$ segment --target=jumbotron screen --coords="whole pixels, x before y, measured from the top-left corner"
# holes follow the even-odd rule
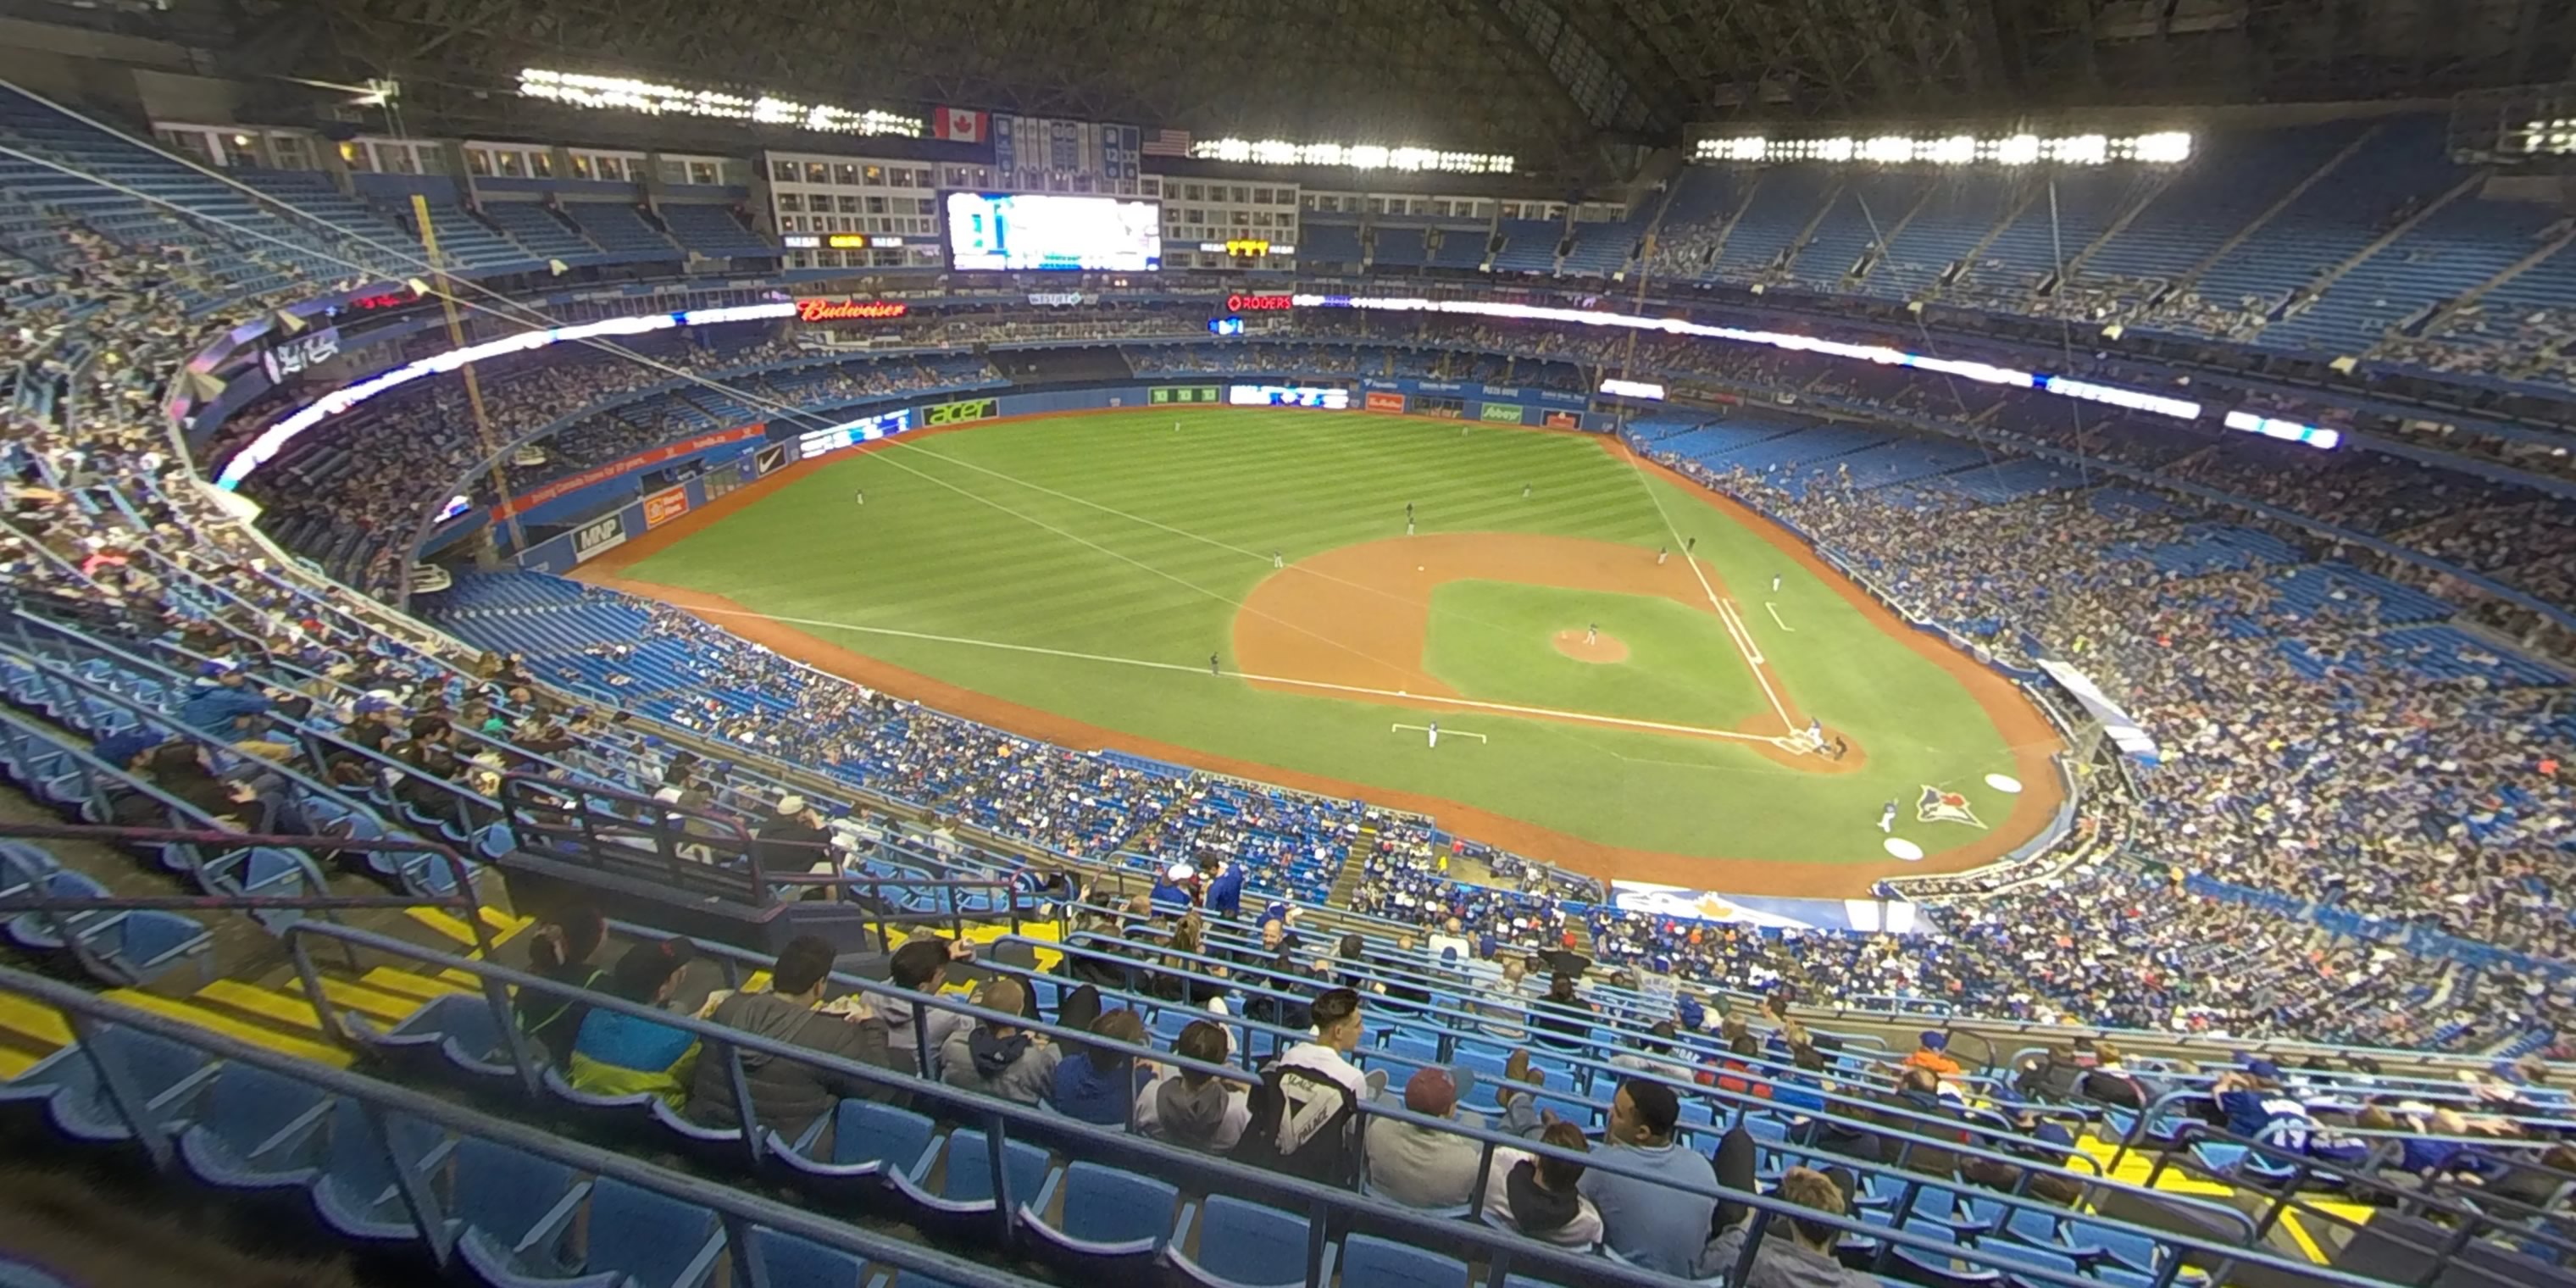
[[[1081,270],[1127,272],[1159,270],[1161,255],[1160,211],[1157,202],[1092,196],[950,192],[943,196],[944,223],[950,267],[963,271]]]

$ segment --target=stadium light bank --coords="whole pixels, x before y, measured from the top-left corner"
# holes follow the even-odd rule
[[[588,109],[633,111],[656,115],[683,115],[797,127],[820,132],[917,137],[925,133],[925,120],[877,110],[855,110],[801,102],[765,94],[750,96],[652,83],[632,78],[525,69],[519,74],[519,94]]]
[[[2047,137],[2027,133],[1982,137],[1966,134],[1921,138],[1898,135],[1788,139],[1757,137],[1704,138],[1695,145],[1691,159],[1698,162],[1764,164],[1809,161],[1836,163],[2024,166],[2033,164],[2096,165],[2113,163],[2178,164],[2189,160],[2193,150],[2193,136],[2179,131],[2115,137],[2095,133]]]

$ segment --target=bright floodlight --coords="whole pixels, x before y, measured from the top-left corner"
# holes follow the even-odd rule
[[[1375,144],[1295,143],[1277,139],[1254,142],[1233,138],[1194,141],[1190,148],[1191,157],[1241,163],[1384,169],[1410,172],[1509,173],[1515,168],[1515,159],[1509,155],[1468,153],[1413,147],[1389,147]]]
[[[2025,165],[2037,161],[2041,154],[2041,141],[2036,135],[2022,134],[2003,139],[1998,144],[1995,155],[1997,160],[2008,165]]]
[[[696,90],[626,78],[526,69],[520,74],[519,93],[579,107],[752,121],[756,123],[793,125],[816,131],[877,135],[919,136],[925,129],[922,119],[878,111],[857,111],[824,105],[805,104],[768,95],[746,96],[711,90]]]

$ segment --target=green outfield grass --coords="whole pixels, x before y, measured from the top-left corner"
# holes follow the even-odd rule
[[[1651,479],[1583,437],[1365,415],[1285,410],[1155,410],[1008,422],[914,440],[826,465],[627,570],[635,579],[717,593],[839,645],[964,687],[1156,740],[1305,772],[1455,800],[1602,842],[1682,854],[1831,863],[1879,860],[1878,806],[1932,783],[1962,787],[2012,764],[2001,734],[1951,675],[1878,630],[1836,592],[1679,487]],[[1492,738],[1428,751],[1417,736],[1390,736],[1390,708],[1363,701],[1264,690],[1206,674],[1209,653],[1227,654],[1235,606],[1271,571],[1274,550],[1290,559],[1401,534],[1408,501],[1424,532],[1531,532],[1679,549],[1666,514],[1736,597],[1791,700],[1869,748],[1867,767],[1839,777],[1798,773],[1737,744],[1482,714],[1443,721]],[[1650,598],[1456,582],[1435,593],[1427,666],[1470,696],[1685,723],[1735,724],[1768,706],[1715,618]],[[1597,617],[1632,648],[1631,661],[1615,667],[1569,661],[1548,645],[1554,628]],[[1981,835],[1959,827],[1922,839],[1934,851]]]

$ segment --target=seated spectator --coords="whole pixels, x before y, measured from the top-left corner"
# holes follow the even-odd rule
[[[923,1031],[915,1033],[915,1007],[897,1002],[881,1010],[895,1067],[920,1076],[936,1077],[939,1058],[953,1035],[973,1026],[971,1018],[953,1011],[925,1006],[918,1008]],[[963,940],[951,940],[925,933],[906,940],[889,958],[889,980],[896,988],[927,995],[938,995],[946,984],[948,968],[954,963],[974,961],[973,944]],[[931,1057],[931,1069],[920,1069],[920,1052],[926,1047]]]
[[[886,1023],[855,993],[828,1004],[824,999],[836,953],[828,941],[811,935],[794,937],[777,955],[768,992],[737,991],[715,1002],[705,1019],[743,1032],[870,1066],[896,1067],[888,1048]],[[841,1097],[883,1096],[885,1089],[854,1076],[767,1052],[743,1049],[739,1054],[752,1110],[759,1123],[793,1142],[813,1123],[831,1114]],[[699,1061],[685,1113],[694,1122],[719,1129],[741,1125],[727,1044],[713,1042]]]
[[[1561,1049],[1582,1047],[1589,1043],[1592,1024],[1592,1006],[1577,995],[1575,975],[1559,973],[1552,978],[1549,991],[1531,1010],[1536,1039],[1542,1044]]]
[[[1675,1187],[1713,1188],[1717,1179],[1709,1159],[1674,1142],[1679,1106],[1675,1089],[1662,1083],[1633,1077],[1622,1080],[1615,1096],[1601,1159],[1649,1174],[1642,1179],[1590,1167],[1582,1176],[1577,1191],[1596,1206],[1602,1223],[1604,1244],[1632,1264],[1680,1277],[1693,1277],[1710,1232],[1717,1199]]]
[[[1580,1191],[1584,1165],[1514,1149],[1496,1148],[1483,1200],[1482,1213],[1487,1222],[1558,1246],[1589,1248],[1601,1242],[1603,1230],[1600,1212]],[[1551,1147],[1574,1152],[1587,1152],[1590,1147],[1579,1126],[1561,1121],[1547,1124],[1538,1139]]]
[[[1231,1151],[1240,1139],[1249,1118],[1249,1087],[1245,1084],[1200,1071],[1171,1068],[1145,1087],[1137,1098],[1135,1129],[1183,1147],[1218,1153]],[[1231,1035],[1223,1025],[1203,1019],[1185,1026],[1175,1043],[1175,1055],[1208,1064],[1223,1064],[1231,1058]]]
[[[1841,1231],[1824,1222],[1793,1216],[1775,1221],[1753,1253],[1753,1262],[1741,1282],[1743,1288],[1879,1288],[1876,1276],[1843,1267],[1833,1253]],[[1849,1212],[1845,1192],[1823,1173],[1798,1166],[1785,1172],[1772,1196],[1827,1216],[1842,1217]],[[1696,1274],[1705,1277],[1731,1274],[1742,1259],[1743,1247],[1758,1217],[1749,1214],[1745,1220],[1728,1226],[1706,1248]]]
[[[2157,1090],[2125,1067],[2122,1054],[2117,1045],[2103,1040],[2095,1048],[2096,1064],[2084,1073],[2078,1085],[2081,1094],[2104,1104],[2141,1111],[2157,1097]]]
[[[1527,1038],[1528,960],[1516,953],[1502,958],[1499,980],[1487,988],[1485,997],[1478,1007],[1479,1013],[1487,1017],[1484,1023],[1485,1032],[1516,1043]]]
[[[1028,1033],[1014,1024],[987,1020],[954,1030],[947,1038],[940,1052],[941,1081],[955,1087],[1027,1105],[1036,1105],[1051,1089],[1061,1052],[1041,1035]],[[1025,988],[1015,979],[1005,977],[988,981],[975,997],[976,1006],[1017,1017],[1026,1005]]]
[[[618,1012],[592,1009],[581,1020],[566,1077],[574,1090],[602,1096],[654,1095],[676,1110],[685,1102],[700,1049],[696,1036],[688,1031]],[[694,945],[685,938],[635,944],[621,957],[606,983],[606,992],[642,1007],[661,1008],[667,1004],[684,968],[694,957]]]
[[[1935,1030],[1926,1030],[1920,1034],[1918,1048],[1907,1056],[1903,1063],[1905,1067],[1925,1069],[1944,1079],[1955,1079],[1963,1073],[1963,1067],[1947,1053],[1948,1039],[1946,1034]]]
[[[778,802],[774,816],[754,830],[752,852],[766,873],[776,875],[805,873],[812,870],[831,871],[837,867],[828,832],[822,826],[822,818],[801,795],[791,794]],[[806,887],[803,892],[806,898],[824,898],[837,893],[837,887]]]
[[[1649,1028],[1648,1035],[1638,1040],[1640,1052],[1623,1052],[1612,1055],[1608,1062],[1615,1067],[1639,1073],[1648,1073],[1682,1082],[1694,1081],[1696,1071],[1687,1064],[1668,1058],[1678,1034],[1677,1027],[1671,1020],[1657,1022]]]
[[[1364,1074],[1348,1059],[1366,1033],[1360,993],[1339,987],[1320,994],[1310,1005],[1315,1040],[1292,1044],[1264,1069],[1261,1086],[1251,1093],[1248,1122],[1237,1154],[1257,1164],[1320,1182],[1349,1185],[1357,1176],[1360,1151],[1357,1102],[1384,1087],[1384,1074]]]
[[[597,989],[605,972],[589,961],[605,940],[606,922],[597,909],[586,904],[572,904],[558,910],[535,926],[529,935],[528,970],[546,979],[577,989]],[[588,1005],[575,997],[544,994],[524,987],[517,993],[515,1007],[519,1028],[559,1064],[569,1061],[575,1037],[588,1013]]]
[[[1070,1044],[1055,1067],[1049,1103],[1066,1116],[1099,1126],[1126,1128],[1143,1076],[1131,1053],[1119,1049]],[[1132,1009],[1120,1009],[1101,1014],[1086,1030],[1105,1041],[1137,1046],[1146,1043],[1146,1026]]]
[[[249,683],[249,674],[239,661],[219,660],[204,664],[202,679],[193,687],[178,713],[180,721],[199,731],[221,739],[244,750],[272,758],[281,758],[291,750],[284,744],[260,738],[264,716],[277,707],[267,690]]]
[[[1367,1174],[1374,1195],[1414,1208],[1435,1209],[1464,1206],[1471,1196],[1484,1149],[1480,1142],[1441,1127],[1423,1125],[1386,1117],[1371,1117],[1366,1126]],[[1474,1127],[1486,1125],[1481,1115],[1456,1111],[1459,1097],[1473,1086],[1473,1072],[1427,1067],[1417,1070],[1407,1082],[1402,1099],[1402,1108],[1427,1118]]]
[[[2317,1124],[2302,1101],[2282,1090],[2280,1070],[2274,1062],[2256,1058],[2242,1070],[2228,1070],[2211,1085],[2228,1132],[2247,1139],[2259,1139],[2295,1151],[2306,1151]]]

